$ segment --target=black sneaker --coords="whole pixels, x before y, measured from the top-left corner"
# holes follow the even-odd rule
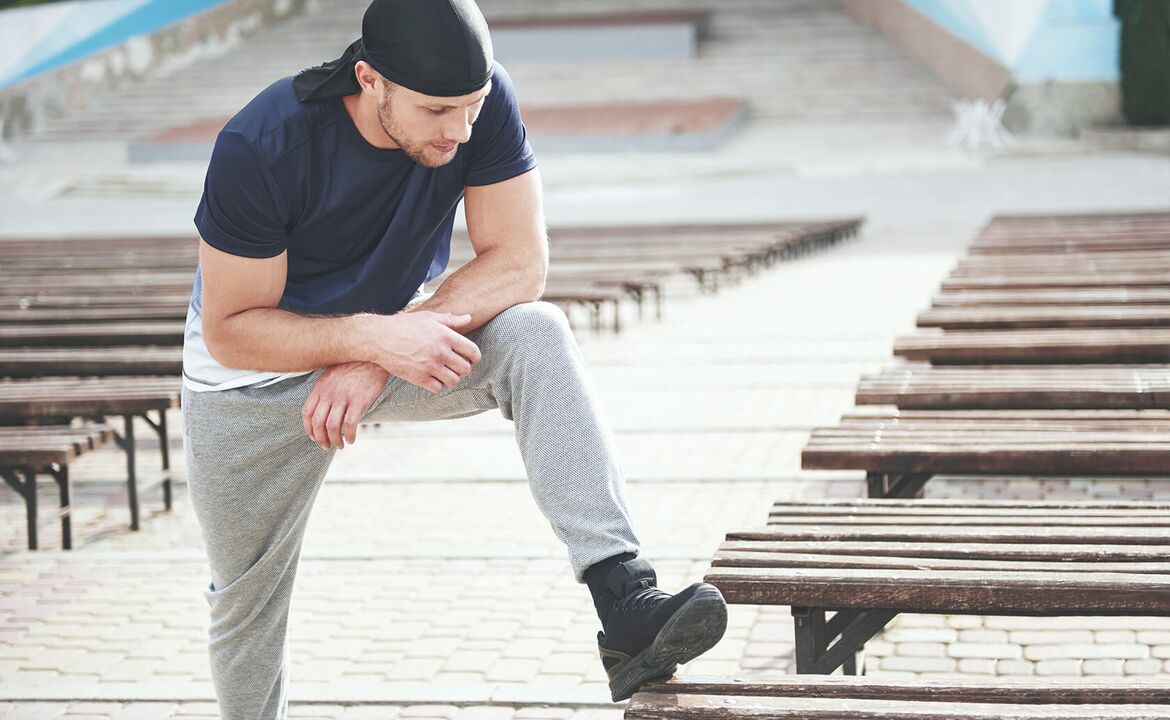
[[[598,633],[599,652],[608,676],[613,702],[628,698],[646,681],[670,677],[679,665],[689,662],[715,645],[723,637],[727,622],[726,604],[719,590],[710,584],[696,583],[673,596],[657,588],[654,572],[644,560],[636,559],[622,564],[608,574],[607,585],[611,594],[617,598],[604,623],[604,631]]]

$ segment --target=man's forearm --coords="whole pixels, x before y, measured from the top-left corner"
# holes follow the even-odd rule
[[[460,330],[461,333],[478,328],[504,310],[519,303],[538,300],[543,293],[547,266],[547,255],[543,248],[538,252],[521,254],[496,250],[482,253],[446,278],[431,297],[410,309],[472,315],[471,323]]]
[[[307,317],[277,308],[256,308],[241,312],[217,322],[214,331],[205,326],[209,350],[214,358],[227,367],[270,372],[289,372],[308,371],[348,362],[369,360],[368,344],[362,337],[369,332],[370,315],[356,315],[340,317]]]

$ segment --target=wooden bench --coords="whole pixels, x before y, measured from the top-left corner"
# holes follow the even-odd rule
[[[187,305],[157,305],[152,303],[135,307],[103,307],[47,308],[39,306],[32,306],[21,309],[0,309],[0,328],[18,324],[25,325],[73,324],[88,323],[108,323],[132,321],[186,321]]]
[[[623,716],[628,720],[1031,720],[1042,718],[1049,720],[1166,720],[1170,715],[1165,682],[1101,679],[1080,681],[995,678],[994,682],[966,682],[919,680],[883,680],[847,677],[767,676],[740,678],[701,677],[695,676],[648,684],[632,697]]]
[[[91,376],[164,375],[178,378],[182,371],[182,348],[177,346],[167,347],[116,347],[0,349],[0,376],[14,378],[31,378],[49,376]]]
[[[1118,305],[1125,306],[1148,305],[1170,305],[1170,289],[1148,288],[1079,288],[1060,290],[977,290],[940,292],[934,296],[932,305],[936,308],[982,306],[1047,306]]]
[[[895,405],[902,409],[1114,409],[1127,410],[1170,409],[1170,369],[1163,365],[1105,366],[935,366],[918,363],[909,363],[885,368],[879,374],[862,376],[854,401],[860,405]]]
[[[931,477],[939,474],[958,475],[1059,476],[1063,477],[1160,476],[1170,475],[1170,413],[1163,411],[994,410],[904,410],[877,407],[844,415],[838,426],[814,429],[801,457],[804,469],[866,471],[869,497],[907,498],[916,496]]]
[[[25,323],[0,326],[0,347],[6,348],[21,347],[100,347],[134,345],[159,346],[179,346],[183,343],[185,324],[183,320],[167,321],[154,321],[133,320],[113,322],[31,324]]]
[[[1104,272],[1071,274],[999,275],[964,276],[952,277],[943,281],[940,286],[943,291],[992,289],[1050,289],[1073,288],[1113,288],[1117,287],[1136,288],[1161,288],[1170,287],[1170,274],[1165,270],[1156,270],[1108,273]]]
[[[1160,327],[1170,326],[1170,304],[1164,305],[1087,305],[1065,306],[1015,305],[934,308],[918,314],[917,323],[919,327],[949,330],[1009,330],[1043,328],[1105,328]]]
[[[863,645],[900,613],[1048,616],[1170,616],[1170,503],[1093,501],[819,500],[775,503],[766,526],[728,533],[705,579],[719,588],[729,603],[791,606],[795,627],[797,673],[829,674],[840,668],[856,673],[855,657]]]
[[[1044,329],[935,332],[925,330],[916,335],[898,338],[893,354],[915,361],[925,361],[934,364],[1015,364],[1170,363],[1170,328],[1075,328],[1071,329]]]
[[[131,530],[139,530],[139,492],[162,486],[164,506],[169,511],[172,506],[172,493],[169,438],[166,410],[179,407],[181,381],[178,375],[170,377],[93,378],[89,379],[49,378],[15,382],[0,382],[0,423],[11,424],[35,422],[63,424],[74,418],[98,419],[113,416],[123,418],[123,431],[112,438],[125,453]],[[161,474],[140,487],[134,421],[141,417],[158,436],[161,458]]]
[[[52,517],[61,521],[62,549],[72,549],[70,462],[80,455],[103,444],[115,435],[113,429],[103,424],[90,423],[78,426],[62,426],[48,425],[28,427],[0,427],[0,477],[22,497],[26,506],[27,543],[30,550],[38,549],[38,528],[42,521],[38,509],[37,482],[39,476],[45,474],[52,478],[58,487],[59,507]]]

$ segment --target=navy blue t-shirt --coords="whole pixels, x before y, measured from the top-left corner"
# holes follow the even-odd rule
[[[467,186],[489,185],[509,179],[536,167],[509,76],[497,62],[494,67],[492,85],[467,143],[460,146],[453,160],[440,168],[428,168],[411,160],[401,149],[378,149],[363,139],[338,98],[302,103],[296,99],[290,77],[279,80],[264,90],[228,122],[217,138],[195,222],[202,238],[214,248],[241,256],[267,259],[288,250],[287,282],[279,307],[302,314],[391,313],[401,310],[425,281],[440,275],[447,265],[454,214]]]

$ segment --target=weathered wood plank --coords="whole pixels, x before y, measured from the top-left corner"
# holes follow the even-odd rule
[[[711,695],[816,698],[890,699],[894,700],[981,703],[1047,704],[1057,700],[1064,704],[1166,704],[1170,688],[1165,681],[1112,678],[1098,678],[1075,681],[1046,678],[1042,679],[998,677],[992,682],[974,680],[966,681],[934,680],[927,678],[908,680],[891,680],[877,677],[774,675],[768,674],[737,678],[706,676],[677,676],[669,680],[647,683],[642,692]]]
[[[1129,573],[1103,573],[1081,574],[1039,571],[1002,573],[965,570],[926,570],[906,569],[893,573],[887,569],[822,568],[746,568],[712,567],[704,579],[719,588],[729,603],[812,607],[842,609],[889,609],[901,612],[1026,615],[1170,615],[1170,577]]]
[[[655,693],[637,694],[626,709],[626,720],[734,720],[750,718],[754,720],[845,720],[849,719],[890,720],[1101,720],[1108,718],[1125,718],[1129,720],[1164,720],[1170,717],[1170,705],[1034,705],[927,703],[899,700],[857,700],[784,697],[731,696]]]

